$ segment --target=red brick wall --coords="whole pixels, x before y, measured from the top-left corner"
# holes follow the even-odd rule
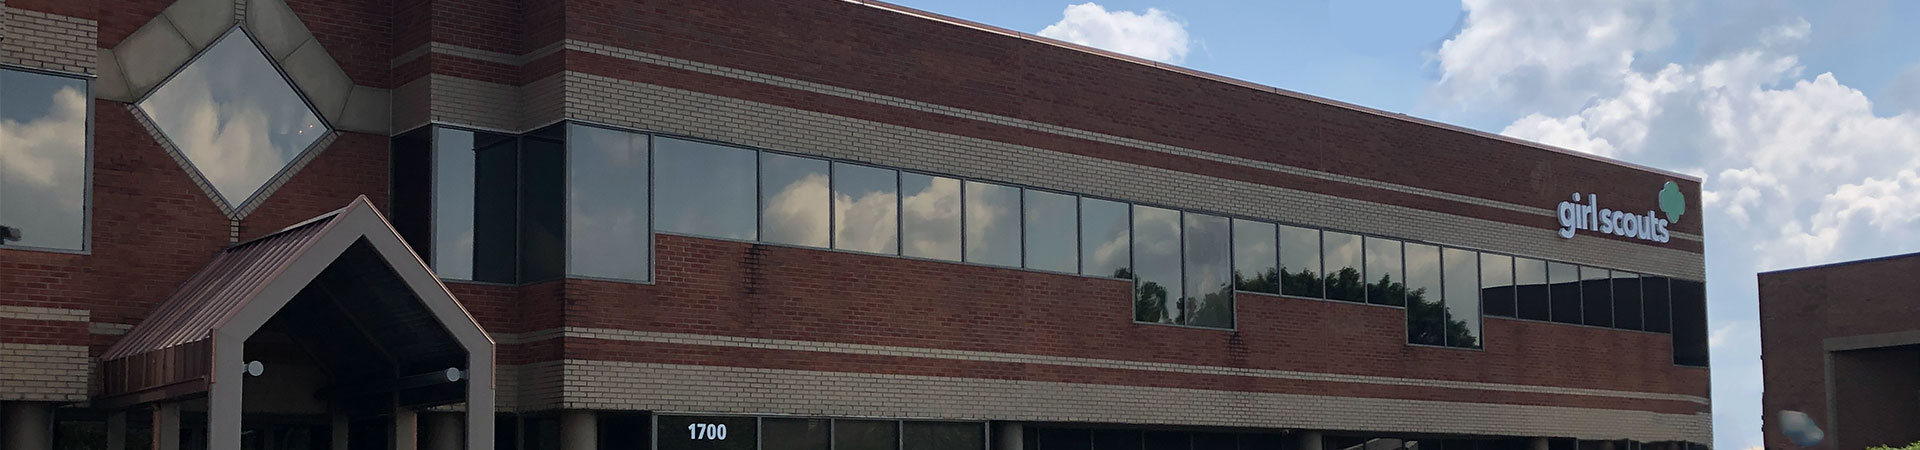
[[[1251,89],[1097,55],[975,30],[840,1],[734,2],[704,0],[604,1],[567,1],[567,37],[763,73],[1178,146],[1550,209],[1574,192],[1595,193],[1616,205],[1654,205],[1654,195],[1664,181],[1678,181],[1688,195],[1689,211],[1699,211],[1698,183],[1458,132]],[[1699,220],[1682,220],[1673,231],[1700,233]]]
[[[1789,444],[1778,428],[1776,413],[1782,409],[1806,412],[1823,426],[1828,426],[1824,339],[1920,330],[1920,303],[1914,302],[1911,293],[1920,289],[1920,255],[1910,255],[1833,266],[1759,274],[1758,283],[1764,385],[1763,408],[1768,447],[1786,448]],[[1847,379],[1847,383],[1868,381]]]
[[[331,144],[324,148],[307,164],[244,218],[241,228],[241,241],[265,235],[311,218],[343,207],[359,196],[364,195],[385,212],[389,188],[389,146],[387,137],[359,133],[341,132]]]
[[[394,41],[392,30],[393,6],[391,0],[286,0],[289,6],[351,79],[357,84],[371,87],[388,88],[395,86],[388,77],[389,62],[394,51],[390,47]]]

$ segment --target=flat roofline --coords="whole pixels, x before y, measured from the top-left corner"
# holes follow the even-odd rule
[[[1134,63],[1214,81],[1360,112],[1501,141],[1643,171],[1651,172],[1701,183],[1701,178],[1691,175],[1614,159],[1565,148],[1472,129],[1464,127],[1297,92],[1276,87],[1131,56],[1027,33],[875,0],[841,0],[882,10],[1040,43]]]
[[[1847,266],[1892,260],[1914,257],[1920,257],[1920,252],[1899,254],[1862,259],[1838,262],[1793,268],[1775,270],[1771,271],[1759,272],[1756,276],[1761,276],[1785,273],[1833,268]]]

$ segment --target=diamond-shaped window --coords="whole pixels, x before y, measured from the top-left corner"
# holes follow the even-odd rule
[[[139,107],[230,208],[239,209],[276,176],[330,130],[247,34],[235,27],[138,103]]]

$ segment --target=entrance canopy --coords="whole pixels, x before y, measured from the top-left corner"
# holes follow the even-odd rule
[[[493,394],[493,342],[363,195],[343,208],[225,250],[176,290],[151,314],[102,355],[103,395],[95,403],[113,408],[206,395],[211,449],[238,449],[243,379],[248,376],[247,341],[258,333],[274,335],[273,342],[294,342],[325,376],[328,385],[314,393],[337,405],[426,406],[464,401],[468,412],[467,443],[492,442]],[[422,383],[439,376],[447,382]]]

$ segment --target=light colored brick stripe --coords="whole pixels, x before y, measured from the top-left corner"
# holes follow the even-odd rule
[[[428,95],[431,102],[429,114],[432,121],[439,122],[466,124],[493,130],[525,130],[521,120],[521,96],[519,87],[443,75],[429,75]]]
[[[98,322],[93,322],[89,324],[89,334],[116,335],[124,335],[135,325]]]
[[[66,73],[91,75],[97,73],[99,52],[97,45],[98,24],[94,20],[20,9],[0,7],[0,22],[4,22],[4,40],[0,40],[0,63],[10,64]]]
[[[87,397],[90,369],[87,346],[10,343],[0,342],[0,400],[51,401],[85,401]]]
[[[90,311],[78,309],[4,305],[0,305],[0,319],[12,319],[50,321],[71,321],[86,322],[90,320]]]
[[[1034,186],[1144,203],[1234,214],[1263,219],[1373,234],[1692,279],[1705,277],[1702,254],[1606,239],[1563,239],[1551,230],[1257,184],[870,121],[577,72],[566,72],[567,118],[835,158]]]
[[[1455,381],[1243,368],[993,352],[741,337],[576,327],[567,327],[526,333],[507,339],[500,334],[493,335],[501,342],[526,343],[563,337],[639,342],[800,351],[864,355],[926,358],[983,362],[1030,364],[1207,375],[1239,376],[1287,380],[1426,387],[1562,395],[1571,395],[1650,400],[1680,401],[1709,406],[1709,398],[1689,395],[1496,383]]]
[[[1348,430],[1391,432],[1575,437],[1584,439],[1685,440],[1707,442],[1710,435],[1710,414],[1667,414],[1624,410],[1323,396],[1045,382],[577,360],[566,360],[567,387],[562,408],[811,415],[1107,423]]]

